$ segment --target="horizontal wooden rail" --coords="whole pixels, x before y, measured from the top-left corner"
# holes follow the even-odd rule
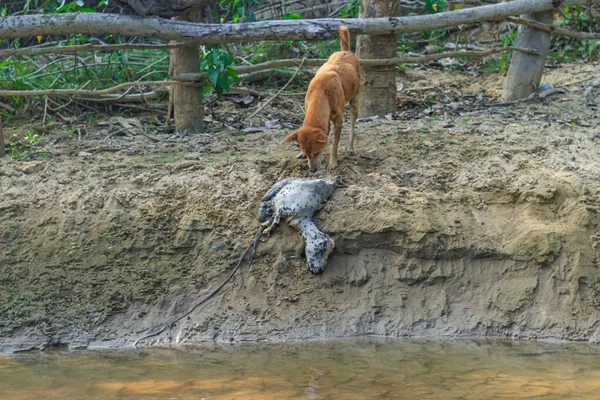
[[[497,4],[427,15],[404,17],[357,19],[327,19],[305,20],[267,21],[237,24],[205,24],[156,18],[96,13],[41,14],[18,16],[0,17],[0,39],[34,36],[77,34],[109,34],[157,38],[165,40],[192,41],[202,44],[213,44],[239,42],[295,40],[319,40],[337,37],[336,30],[342,25],[347,26],[353,34],[379,34],[404,33],[446,28],[454,26],[489,20],[500,20],[513,16],[549,10],[559,6],[597,4],[600,0],[516,0]]]

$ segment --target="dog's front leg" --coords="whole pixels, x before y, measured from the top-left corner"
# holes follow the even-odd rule
[[[343,119],[338,117],[334,122],[334,134],[332,147],[330,155],[330,160],[328,170],[331,174],[337,167],[338,163],[337,154],[338,147],[341,134]]]

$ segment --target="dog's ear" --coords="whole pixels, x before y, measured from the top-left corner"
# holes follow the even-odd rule
[[[284,142],[298,142],[298,131],[296,131],[284,139]]]
[[[316,139],[316,143],[327,143],[328,139],[327,135],[321,132],[320,131]]]

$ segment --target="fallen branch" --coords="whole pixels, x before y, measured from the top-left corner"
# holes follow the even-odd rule
[[[570,37],[581,40],[591,40],[600,39],[600,33],[579,32],[551,25],[545,24],[535,21],[518,17],[507,17],[506,20],[514,23],[524,25],[560,36],[565,36]]]
[[[96,98],[133,87],[148,86],[148,87],[157,86],[166,86],[174,84],[183,84],[179,81],[141,81],[139,82],[128,82],[109,88],[101,90],[68,89],[55,89],[33,90],[0,90],[0,97],[22,97],[45,96],[64,96]]]
[[[294,75],[294,71],[289,71],[273,69],[265,69],[267,70],[258,71],[237,76],[243,81],[246,82],[252,82],[263,81],[269,79],[278,79],[282,80],[287,79]],[[307,72],[298,74],[298,78],[306,78]]]
[[[98,147],[86,150],[86,151],[90,153],[107,152],[118,152],[124,149],[121,147],[115,147],[101,146],[99,147]]]
[[[516,51],[528,54],[540,55],[537,51],[529,49],[513,47],[502,47],[479,51],[459,51],[449,52],[413,57],[400,57],[382,60],[377,59],[369,60],[360,60],[361,65],[372,66],[384,66],[406,64],[418,64],[448,58],[475,57],[483,57],[495,54],[499,54],[512,51]]]
[[[302,59],[302,61],[296,70],[295,73],[283,87],[274,95],[263,104],[258,110],[248,117],[243,120],[246,120],[251,119],[255,116],[263,109],[275,98],[284,90],[285,90],[290,83],[291,83],[298,73],[306,60],[307,59]]]
[[[168,44],[129,44],[107,45],[99,45],[89,44],[64,46],[42,47],[31,47],[15,49],[0,50],[0,58],[11,57],[36,56],[50,54],[72,54],[82,52],[109,51],[140,50],[162,50],[166,51],[170,49],[183,46],[185,43],[170,43]]]
[[[269,69],[287,67],[296,67],[301,63],[302,59],[284,59],[282,60],[274,60],[258,64],[238,66],[234,67],[233,68],[238,75],[247,74],[254,72],[261,71]],[[206,72],[198,73],[181,74],[171,79],[176,81],[187,82],[193,82],[202,80],[207,78],[209,75]],[[304,66],[309,66],[318,67],[324,64],[328,60],[324,59],[306,59]]]
[[[3,108],[13,113],[17,111],[12,107],[4,103],[0,102],[0,108]]]
[[[484,103],[483,106],[486,107],[500,107],[522,103],[524,102],[545,100],[549,96],[559,93],[567,93],[567,90],[563,88],[553,88],[540,93],[536,92],[531,94],[527,97],[520,99],[500,102],[494,103]]]
[[[34,79],[39,79],[39,78],[64,74],[68,72],[72,72],[80,69],[84,69],[88,72],[93,71],[92,68],[101,68],[99,67],[114,65],[114,63],[107,62],[90,64],[79,64],[75,63],[72,67],[54,71],[50,72],[46,72],[39,74],[40,70],[36,71],[25,76],[25,78]],[[136,65],[141,66],[146,64],[138,62],[128,62],[128,65]],[[46,66],[41,68],[47,70]]]
[[[115,14],[90,13],[46,14],[33,14],[0,18],[0,37],[7,39],[22,37],[75,34],[105,34],[150,37],[166,40],[193,41],[199,44],[216,44],[238,42],[295,40],[321,40],[337,37],[337,30],[342,25],[346,25],[353,34],[365,34],[369,35],[416,32],[438,29],[484,21],[502,20],[510,16],[526,14],[549,10],[562,6],[600,3],[600,0],[515,0],[491,5],[433,14],[406,17],[355,19],[332,19],[265,21],[236,24],[205,24],[157,18],[144,18]]]
[[[80,97],[79,100],[101,103],[108,103],[112,104],[117,103],[136,102],[145,101],[157,98],[163,95],[166,91],[162,91],[158,90],[158,91],[147,92],[135,94],[117,95],[104,95],[100,97]]]
[[[111,103],[111,107],[117,107],[147,111],[149,109],[153,109],[162,111],[166,111],[166,107],[163,106],[159,104],[154,104],[143,101],[143,105],[139,105],[128,103]]]

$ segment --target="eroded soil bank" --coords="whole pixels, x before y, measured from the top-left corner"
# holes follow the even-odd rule
[[[360,123],[356,157],[341,156],[339,172],[348,187],[338,189],[316,220],[336,241],[336,248],[323,276],[313,276],[302,266],[300,235],[285,226],[260,246],[252,267],[243,267],[221,293],[164,333],[143,343],[191,343],[200,341],[289,340],[356,335],[484,335],[600,341],[600,318],[598,256],[600,152],[597,108],[587,106],[578,85],[569,86],[572,92],[549,97],[546,101],[487,108],[476,97],[501,88],[501,78],[471,78],[411,71],[405,84],[416,88],[434,85],[439,89],[460,88],[462,100],[454,100],[425,111],[404,111],[391,120],[381,119]],[[261,195],[277,180],[291,176],[308,177],[304,162],[295,159],[297,148],[281,142],[291,129],[276,129],[240,136],[238,132],[188,138],[181,143],[151,142],[144,136],[110,136],[102,126],[90,127],[82,144],[75,139],[48,143],[53,158],[28,162],[0,160],[0,352],[62,344],[73,346],[125,346],[184,311],[222,281],[258,229],[257,211]],[[577,76],[570,65],[567,70],[551,72],[545,79],[556,85],[567,84],[598,73],[598,66],[581,67]],[[285,107],[286,98],[274,102],[272,116]]]

